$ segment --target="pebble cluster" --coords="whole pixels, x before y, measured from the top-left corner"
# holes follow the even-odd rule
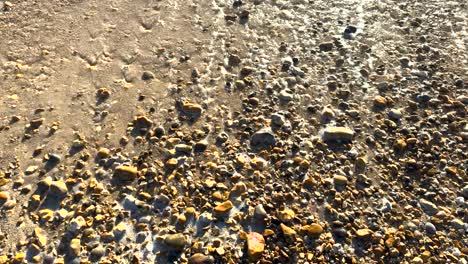
[[[32,154],[43,162],[20,170],[15,161],[0,170],[0,221],[15,214],[17,227],[30,226],[28,240],[12,241],[0,230],[0,263],[411,263],[468,263],[468,183],[467,179],[468,133],[467,109],[468,105],[467,5],[462,1],[396,1],[214,0],[192,3],[194,23],[209,32],[212,45],[204,63],[193,67],[185,79],[174,82],[168,87],[167,107],[156,105],[125,120],[112,121],[128,123],[117,142],[101,145],[89,139],[86,133],[76,133],[68,154],[46,153],[39,146]],[[52,136],[61,125],[39,117],[28,121],[24,130],[25,141],[44,129]],[[124,68],[125,81],[152,83],[159,77],[152,71],[135,72],[132,79]],[[99,87],[95,99],[105,104],[113,99],[114,90]],[[7,126],[14,126],[22,117],[13,116]],[[185,63],[192,59],[188,56],[168,63]],[[34,177],[39,180],[27,185],[24,178]],[[1,250],[13,242],[8,252]],[[21,196],[26,203],[16,203]],[[204,14],[202,7],[213,13]]]

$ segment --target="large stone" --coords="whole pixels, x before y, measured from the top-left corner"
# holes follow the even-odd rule
[[[354,131],[351,129],[347,127],[328,127],[324,130],[323,139],[323,140],[328,141],[350,141],[353,139],[354,135]]]
[[[274,134],[271,129],[272,128],[263,128],[258,131],[252,135],[251,140],[251,147],[257,149],[267,149],[276,145],[276,139]]]
[[[255,232],[252,232],[247,235],[247,242],[248,256],[250,260],[257,260],[260,258],[264,251],[265,247],[265,241],[264,237],[260,234]]]

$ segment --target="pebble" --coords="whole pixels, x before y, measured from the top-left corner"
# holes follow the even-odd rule
[[[468,199],[468,185],[464,186],[461,192],[464,198]]]
[[[0,194],[0,202],[4,202],[10,199],[10,195],[9,193],[5,191],[1,191]]]
[[[187,244],[187,240],[185,236],[183,234],[177,233],[179,234],[175,234],[167,235],[165,238],[165,244],[174,250],[178,251],[183,249]]]
[[[183,113],[191,118],[195,119],[200,117],[203,111],[203,108],[199,104],[188,102],[184,102],[181,109]]]
[[[281,101],[285,102],[289,102],[293,100],[294,98],[293,94],[288,90],[286,89],[284,90],[283,90],[279,93],[278,97]]]
[[[354,131],[347,127],[327,127],[324,131],[323,136],[323,140],[328,141],[350,141],[353,139],[354,135]]]
[[[153,73],[150,71],[144,71],[142,74],[141,79],[145,81],[149,81],[150,80],[155,79],[155,77],[154,73]]]
[[[226,201],[216,206],[213,211],[215,215],[222,215],[230,211],[233,207],[233,205],[231,201]]]
[[[290,220],[294,219],[295,215],[294,211],[293,211],[290,209],[286,209],[279,212],[279,217],[278,217],[281,221],[286,223],[292,221]]]
[[[335,175],[333,178],[333,180],[335,184],[335,185],[339,186],[343,186],[347,185],[348,181],[347,177],[342,175]]]
[[[323,42],[325,43],[320,43],[319,46],[320,51],[328,52],[332,50],[334,46],[334,44],[330,42]]]
[[[138,174],[138,169],[134,167],[130,166],[120,166],[116,168],[114,174],[114,178],[121,181],[131,181],[137,178]]]
[[[268,215],[264,208],[262,204],[260,204],[256,206],[254,211],[254,215],[253,215],[255,219],[263,220],[269,217],[268,216]]]
[[[37,166],[29,166],[25,171],[25,173],[26,175],[30,175],[34,173],[38,170],[39,167]]]
[[[81,216],[77,216],[77,217],[71,220],[68,225],[67,230],[73,233],[75,233],[79,231],[85,226],[86,226],[86,222],[84,218]]]
[[[421,207],[424,211],[425,212],[429,215],[434,215],[439,211],[437,206],[431,202],[427,200],[423,199],[421,199],[420,198],[419,203]]]
[[[365,157],[360,157],[356,159],[355,165],[356,171],[361,172],[365,170],[367,166],[368,161],[367,160]]]
[[[302,229],[302,230],[306,231],[309,236],[315,238],[320,236],[323,232],[324,231],[322,226],[321,225],[317,223],[313,223],[313,224],[303,226]]]
[[[62,158],[59,154],[53,153],[49,154],[48,153],[48,157],[47,162],[52,164],[56,164],[61,162]]]
[[[388,117],[394,120],[400,120],[403,116],[402,112],[400,111],[402,110],[396,109],[391,109],[388,113]]]
[[[213,257],[211,256],[207,256],[203,254],[199,253],[195,253],[189,258],[188,263],[191,264],[213,264],[215,261]]]
[[[377,96],[374,98],[374,102],[373,102],[375,107],[378,108],[385,108],[387,104],[387,99],[385,97],[381,96]]]
[[[75,256],[79,256],[81,251],[81,244],[80,240],[81,239],[75,238],[70,241],[69,249],[70,247],[70,252]]]
[[[49,194],[59,197],[63,197],[67,195],[68,191],[68,188],[65,182],[61,181],[53,181],[50,185],[49,190]]]
[[[45,231],[39,227],[36,227],[34,230],[34,234],[37,239],[38,242],[41,247],[45,247],[47,244],[48,239],[47,238],[45,234]]]
[[[356,232],[356,236],[361,239],[369,239],[370,237],[373,233],[373,231],[369,229],[358,229]]]
[[[454,219],[450,222],[452,226],[453,227],[456,229],[465,229],[465,223],[460,219]]]
[[[249,259],[253,261],[258,260],[262,255],[265,249],[265,241],[264,237],[260,234],[256,232],[250,232],[247,236],[247,251]]]
[[[102,258],[105,254],[105,248],[99,245],[99,246],[96,247],[91,250],[90,255],[91,255],[93,259],[98,259]]]
[[[436,234],[436,228],[432,223],[428,222],[425,225],[425,230],[428,235],[432,235]]]
[[[277,113],[273,113],[271,116],[271,122],[272,124],[277,126],[281,126],[286,123],[286,121],[284,115]]]
[[[262,128],[253,134],[250,141],[251,146],[256,149],[265,149],[273,147],[276,145],[276,139],[274,134],[271,129],[272,128]]]

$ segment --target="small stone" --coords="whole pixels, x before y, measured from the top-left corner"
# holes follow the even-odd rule
[[[131,181],[136,179],[138,175],[138,169],[134,167],[130,166],[119,166],[121,167],[117,167],[114,173],[114,178],[118,179],[116,180],[127,181]]]
[[[388,117],[391,119],[395,120],[399,120],[401,119],[403,115],[401,111],[402,110],[396,109],[391,109],[388,113]]]
[[[192,151],[192,147],[191,145],[183,144],[177,144],[177,146],[176,144],[174,148],[176,152],[176,153],[181,154],[190,154]]]
[[[407,144],[405,140],[403,139],[400,139],[396,140],[393,146],[396,150],[401,151],[405,150],[407,146]]]
[[[50,163],[55,164],[59,163],[62,159],[60,155],[55,153],[50,153],[52,154],[48,154],[47,162]]]
[[[53,181],[50,186],[49,193],[50,194],[58,197],[62,197],[66,196],[68,192],[68,188],[65,182],[61,181]]]
[[[81,251],[81,244],[80,239],[75,238],[70,241],[69,249],[70,247],[70,252],[75,256],[79,256]]]
[[[361,172],[365,170],[367,166],[368,161],[367,160],[365,157],[360,157],[356,159],[355,165],[356,171]]]
[[[77,233],[76,232],[81,230],[85,225],[86,227],[86,222],[84,218],[81,216],[77,216],[77,217],[71,220],[68,225],[67,230],[73,233]]]
[[[425,225],[425,230],[428,235],[432,235],[436,234],[436,228],[432,223],[428,222]]]
[[[13,260],[13,263],[18,263],[22,262],[25,258],[26,255],[24,254],[26,253],[20,252],[16,254]]]
[[[230,211],[233,207],[233,205],[231,201],[227,201],[217,205],[214,209],[214,214],[217,215],[221,215],[226,213]]]
[[[144,71],[141,78],[142,80],[147,81],[154,79],[155,77],[154,73],[153,73],[150,71]]]
[[[188,263],[191,264],[213,264],[214,262],[214,258],[211,256],[207,256],[203,254],[199,253],[195,253],[189,258]]]
[[[323,228],[320,224],[314,223],[310,225],[306,225],[302,227],[302,230],[306,232],[307,232],[308,235],[312,237],[319,237],[323,232]]]
[[[258,260],[262,255],[264,251],[265,247],[265,241],[264,237],[260,234],[255,232],[250,232],[252,233],[247,234],[247,242],[248,256],[250,260],[255,261],[253,260]]]
[[[319,50],[322,51],[327,52],[332,50],[334,46],[335,45],[331,42],[323,42],[325,43],[320,43],[319,46]]]
[[[7,264],[9,259],[8,256],[4,255],[0,255],[0,264]]]
[[[100,148],[97,154],[97,157],[101,159],[109,157],[110,153],[110,150],[106,148]]]
[[[278,96],[279,99],[284,102],[289,102],[293,100],[294,98],[293,94],[287,89],[285,89],[281,91]]]
[[[37,169],[40,167],[36,166],[30,166],[25,170],[25,174],[28,175],[30,175],[37,171]]]
[[[202,140],[198,142],[194,145],[194,152],[198,153],[206,151],[206,150],[208,147],[208,141],[206,140]]]
[[[111,94],[110,91],[106,88],[99,88],[97,91],[96,95],[98,99],[105,100],[109,98]]]
[[[237,66],[241,63],[241,58],[240,60],[239,56],[235,55],[230,55],[228,59],[228,65],[232,67],[236,67]]]
[[[113,231],[114,235],[118,240],[122,239],[125,234],[127,229],[127,225],[124,223],[122,222],[120,223],[114,227]]]
[[[201,105],[194,103],[188,102],[184,102],[181,109],[183,113],[191,118],[195,119],[201,116],[203,109]]]
[[[96,260],[96,259],[100,259],[103,255],[104,257],[105,252],[105,248],[99,245],[100,246],[98,246],[91,250],[90,255],[91,253],[92,258]]]
[[[321,114],[321,118],[323,121],[327,121],[333,119],[335,117],[335,113],[334,112],[331,108],[327,107],[325,107],[322,112]]]
[[[176,251],[181,250],[185,247],[187,243],[187,239],[186,238],[183,234],[179,233],[177,234],[175,234],[167,235],[164,241],[166,242],[164,243]]]
[[[356,232],[356,236],[361,239],[368,239],[373,233],[373,231],[369,229],[358,229]]]
[[[281,223],[280,226],[283,233],[287,238],[294,238],[296,234],[296,232],[292,228],[287,226],[287,225]]]
[[[323,135],[323,139],[326,141],[350,141],[352,140],[354,135],[354,131],[347,127],[327,127],[324,131]]]
[[[267,218],[268,216],[268,215],[264,208],[262,204],[260,204],[255,207],[253,218],[254,217],[256,219],[263,220]]]
[[[289,222],[293,219],[294,219],[295,215],[294,211],[293,211],[290,209],[286,209],[284,210],[279,212],[279,218],[281,221],[286,223]]]
[[[461,192],[463,196],[463,197],[468,199],[468,185],[467,185],[465,186],[464,186],[462,190],[461,191]]]
[[[134,126],[140,129],[148,129],[152,127],[153,123],[147,116],[144,115],[134,116]]]
[[[347,177],[342,175],[335,175],[333,178],[334,184],[338,186],[346,186],[348,181]]]
[[[263,128],[256,132],[252,135],[250,143],[251,143],[251,147],[258,149],[267,149],[276,145],[276,139],[274,134],[271,129],[272,128]]]
[[[5,191],[1,191],[3,192],[0,192],[0,202],[4,202],[8,200],[9,200],[10,196],[11,195],[7,192]]]
[[[38,214],[41,220],[47,222],[51,222],[53,220],[54,216],[54,211],[53,211],[49,209],[43,209],[39,211]],[[83,220],[84,222],[84,219]]]
[[[452,224],[450,225],[456,229],[464,229],[465,227],[465,223],[460,219],[453,219],[450,223]]]
[[[32,129],[36,129],[40,127],[43,123],[46,120],[43,118],[37,118],[30,121],[30,128]]]
[[[40,227],[36,227],[34,230],[34,234],[38,241],[40,246],[45,247],[47,244],[47,237],[45,236],[45,232]]]
[[[282,126],[286,121],[285,117],[284,116],[284,115],[277,113],[275,113],[271,115],[271,123],[274,125],[278,126]]]
[[[376,96],[373,101],[374,107],[379,108],[385,108],[387,104],[387,99],[384,97],[380,96]]]
[[[439,211],[437,206],[431,202],[427,200],[423,199],[420,199],[419,203],[424,212],[431,216],[436,214]]]

